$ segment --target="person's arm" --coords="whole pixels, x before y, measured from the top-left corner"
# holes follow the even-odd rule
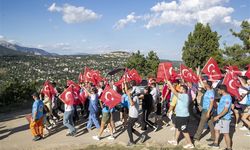
[[[214,99],[211,98],[210,101],[210,103],[206,116],[208,119],[210,116],[210,114],[213,108]]]
[[[246,82],[245,84],[242,78],[240,77],[238,77],[238,78],[240,82],[243,87],[247,87],[247,86]]]
[[[135,103],[132,98],[131,95],[131,94],[128,90],[127,93],[130,103],[131,106],[134,106],[135,104]]]
[[[167,83],[170,88],[170,89],[176,97],[178,97],[178,93],[173,86],[170,81],[167,80]]]
[[[229,110],[229,108],[228,107],[224,107],[223,111],[215,117],[214,116],[214,121],[217,121],[218,120],[226,114]]]
[[[84,87],[83,87],[85,94],[86,92],[86,97],[90,96],[92,94]]]

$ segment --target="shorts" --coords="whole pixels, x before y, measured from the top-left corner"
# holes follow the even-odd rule
[[[110,113],[103,113],[102,116],[102,123],[103,121],[106,125],[108,122],[109,120],[110,122]]]
[[[189,117],[180,117],[176,116],[175,121],[175,128],[177,128],[180,132],[184,132],[184,133],[188,132],[187,127],[188,129],[188,125]]]
[[[220,121],[216,122],[215,126],[215,130],[219,130],[221,134],[222,133],[229,133],[230,129],[230,124],[231,120],[221,120],[223,119],[219,120]]]

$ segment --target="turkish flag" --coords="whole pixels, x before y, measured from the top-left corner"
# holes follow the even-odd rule
[[[111,88],[110,87],[106,87],[104,90],[102,95],[100,99],[101,99],[102,102],[111,109],[115,107],[116,105],[120,103],[122,98],[120,94],[115,91]]]
[[[75,91],[79,92],[81,88],[80,86],[73,81],[71,80],[67,80],[67,86],[71,86],[72,85],[74,89],[74,91]]]
[[[220,80],[222,78],[222,74],[219,67],[218,66],[217,62],[211,57],[205,65],[202,70],[202,72],[206,74],[210,79],[215,80]]]
[[[68,105],[72,105],[75,104],[75,95],[77,94],[74,93],[73,86],[70,86],[65,90],[64,91],[60,96],[59,94],[59,99],[64,103]]]
[[[197,75],[192,71],[193,70],[189,68],[182,64],[180,66],[180,74],[183,79],[187,82],[198,83],[199,79]]]
[[[50,100],[52,100],[52,96],[57,94],[56,93],[56,92],[54,88],[48,79],[44,84],[43,89],[42,87],[41,93],[42,93],[47,96],[48,96]]]
[[[96,84],[102,80],[102,78],[99,71],[90,69],[91,68],[85,67],[84,72],[85,81],[91,82],[96,85],[98,85]]]
[[[83,83],[85,78],[84,76],[85,75],[80,72],[80,73],[78,77],[78,81],[79,83]]]
[[[237,75],[241,76],[242,74],[242,73],[236,65],[232,65],[234,66],[225,66],[224,68],[231,72],[231,73],[235,73],[233,74]]]
[[[158,83],[160,81],[164,81],[165,79],[173,81],[177,77],[177,73],[175,71],[172,66],[172,63],[168,62],[162,62],[164,63],[160,63],[158,67],[157,75],[157,79]]]
[[[250,63],[248,66],[248,70],[246,71],[245,76],[249,78],[247,79],[250,79]]]
[[[238,89],[241,85],[237,77],[238,76],[233,76],[233,73],[229,72],[225,75],[225,77],[222,83],[223,85],[224,83],[227,87],[227,90],[231,95],[236,96],[238,100],[240,100],[240,96],[239,91]]]
[[[135,80],[136,84],[140,84],[142,80],[141,76],[139,74],[136,69],[131,69],[133,70],[128,70],[127,72],[127,76],[130,81]]]

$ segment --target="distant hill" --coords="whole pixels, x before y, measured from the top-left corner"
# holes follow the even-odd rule
[[[53,54],[46,51],[42,49],[27,47],[22,46],[15,44],[13,44],[4,40],[0,40],[0,46],[10,49],[21,52],[23,52],[29,55],[40,55],[49,56],[56,55],[58,54]]]
[[[5,47],[0,45],[0,56],[7,56],[22,55],[27,55],[27,53],[22,52],[11,49]]]

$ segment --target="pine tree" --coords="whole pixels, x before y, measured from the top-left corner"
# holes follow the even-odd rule
[[[201,23],[196,23],[194,31],[189,34],[188,37],[187,41],[185,41],[182,51],[183,51],[182,56],[182,58],[185,64],[189,67],[194,69],[195,68],[199,66],[203,67],[208,59],[212,57],[217,60],[219,64],[223,61],[222,57],[222,53],[219,49],[219,43],[220,35],[219,37],[216,31],[213,32],[210,27],[209,24],[205,25]]]
[[[233,31],[232,29],[230,30],[234,36],[238,38],[242,41],[243,45],[237,44],[232,45],[234,46],[227,46],[225,43],[225,48],[223,52],[225,56],[225,65],[236,65],[240,67],[241,69],[246,67],[246,65],[250,63],[250,23],[246,21],[243,21],[241,24],[241,31],[238,33]]]
[[[147,56],[146,58],[146,62],[147,74],[146,76],[156,76],[158,66],[160,62],[160,61],[159,57],[158,57],[156,52],[152,51],[150,51]]]
[[[129,57],[125,66],[129,68],[129,69],[133,69],[133,68],[137,70],[140,75],[145,76],[145,75],[147,71],[145,69],[146,60],[143,54],[140,53],[140,51],[135,52],[137,53],[131,53],[133,54]]]

